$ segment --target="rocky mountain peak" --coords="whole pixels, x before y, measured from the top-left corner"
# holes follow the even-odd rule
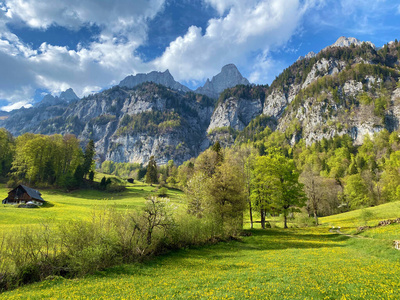
[[[79,100],[79,98],[75,93],[72,88],[70,88],[60,94],[59,98],[69,103],[75,101]]]
[[[315,52],[311,51],[304,56],[301,56],[296,60],[299,61],[303,59],[309,59],[316,56],[317,54]]]
[[[79,100],[79,98],[75,93],[72,88],[70,88],[65,91],[61,93],[59,97],[48,94],[43,97],[42,101],[36,104],[35,106],[44,107],[42,106],[49,107],[47,106],[63,105],[71,103]]]
[[[338,40],[332,45],[328,47],[348,47],[353,44],[356,46],[360,46],[364,42],[357,39],[358,38],[350,37],[346,37],[342,36],[338,38]],[[364,43],[366,43],[370,45],[371,47],[375,48],[375,45],[371,42],[368,41]]]
[[[248,80],[242,76],[237,67],[233,64],[227,64],[222,68],[220,73],[214,76],[211,81],[208,79],[203,87],[196,88],[196,93],[203,94],[208,96],[212,98],[218,98],[219,94],[225,90],[225,89],[233,87],[240,84],[246,85],[250,84]]]
[[[172,89],[181,91],[186,92],[190,91],[190,89],[176,81],[174,79],[168,69],[163,72],[153,71],[147,74],[141,73],[135,74],[137,75],[132,75],[128,76],[119,83],[119,86],[125,86],[123,87],[133,88],[136,86],[145,82],[152,82],[163,85]]]

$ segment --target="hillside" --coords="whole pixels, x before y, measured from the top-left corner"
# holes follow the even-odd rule
[[[234,65],[227,65],[210,81],[194,92],[186,90],[176,82],[168,71],[130,76],[123,80],[120,85],[100,93],[88,96],[78,101],[61,101],[47,96],[45,103],[50,105],[17,110],[0,119],[0,123],[14,135],[30,132],[47,134],[58,133],[73,133],[84,141],[91,139],[95,140],[98,163],[105,161],[147,163],[150,156],[154,155],[158,164],[164,164],[173,159],[178,165],[200,153],[218,140],[225,146],[232,145],[240,135],[238,142],[246,141],[246,132],[252,132],[253,136],[263,131],[265,127],[285,133],[288,141],[292,145],[302,139],[309,145],[316,141],[346,134],[350,135],[355,145],[362,144],[364,137],[386,129],[390,132],[399,129],[400,115],[399,102],[400,96],[399,71],[400,45],[397,41],[386,44],[383,48],[378,50],[370,43],[363,43],[355,39],[340,37],[336,43],[323,49],[319,53],[306,55],[282,72],[270,85],[249,85]],[[269,119],[253,129],[253,123],[257,118]],[[218,101],[212,99],[219,95]]]
[[[74,279],[55,277],[2,294],[7,299],[58,297],[134,298],[149,299],[155,298],[164,299],[196,299],[200,298],[217,299],[227,298],[274,299],[282,298],[297,299],[311,298],[320,299],[364,298],[373,299],[396,299],[400,280],[397,270],[400,266],[398,259],[398,250],[393,249],[391,242],[395,235],[375,236],[369,233],[370,238],[354,238],[330,232],[327,226],[316,228],[275,229],[246,231],[252,236],[242,237],[240,241],[229,241],[210,246],[176,251],[149,261],[141,263],[121,265],[84,278]],[[393,210],[393,206],[380,206],[370,210]],[[335,216],[337,220],[349,220],[349,216],[345,214]],[[385,226],[387,230],[398,230],[400,224]],[[299,277],[304,279],[299,282]]]

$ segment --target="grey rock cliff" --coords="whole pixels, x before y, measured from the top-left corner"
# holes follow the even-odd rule
[[[262,104],[260,99],[242,99],[234,97],[231,97],[220,103],[215,110],[211,118],[210,124],[207,130],[209,132],[217,128],[226,127],[231,127],[237,130],[242,130],[249,124],[252,119],[261,114],[262,110]]]
[[[119,85],[124,87],[133,88],[136,86],[145,82],[152,82],[163,85],[172,89],[185,92],[189,92],[191,90],[185,86],[174,80],[173,76],[170,74],[169,70],[165,70],[167,71],[161,72],[153,71],[149,73],[145,74],[140,73],[135,75],[128,76],[119,83]]]
[[[246,85],[250,84],[248,80],[242,76],[237,67],[233,64],[228,64],[222,68],[220,73],[213,77],[211,81],[208,78],[203,87],[197,88],[195,92],[201,94],[207,95],[209,97],[214,98],[218,98],[219,94],[223,92],[225,89],[233,87],[240,84]]]
[[[329,48],[332,47],[349,47],[352,45],[358,46],[362,45],[363,41],[358,40],[357,38],[351,37],[346,37],[342,36],[338,38],[338,39],[335,43],[325,48],[324,49],[324,50]],[[365,43],[370,45],[373,48],[375,48],[375,45],[371,42],[370,41],[366,41]]]

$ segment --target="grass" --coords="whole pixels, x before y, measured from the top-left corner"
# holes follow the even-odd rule
[[[400,217],[400,202],[392,202],[384,204],[374,207],[366,208],[326,217],[320,219],[321,224],[323,225],[347,227],[356,227],[364,225],[368,225],[372,226],[377,225],[378,221],[389,219],[395,219]]]
[[[341,235],[329,233],[326,228],[255,230],[251,231],[253,235],[240,241],[233,241],[203,248],[181,250],[145,263],[119,266],[82,279],[53,278],[37,284],[30,285],[1,295],[8,299],[77,298],[104,299],[117,298],[142,299],[328,299],[397,299],[397,292],[400,288],[400,263],[397,250],[385,249],[384,255],[375,255],[372,248],[363,246],[371,241],[364,239],[354,239]]]
[[[120,193],[111,193],[95,190],[78,190],[67,193],[61,190],[45,189],[40,189],[43,198],[50,203],[46,207],[42,207],[38,209],[18,208],[12,205],[0,205],[0,232],[23,226],[36,226],[42,222],[52,220],[58,222],[62,222],[73,219],[83,219],[92,217],[94,208],[100,209],[107,206],[111,206],[117,209],[136,209],[143,206],[145,202],[145,198],[154,193],[157,187],[139,182],[132,184],[127,183],[127,190]],[[183,193],[176,190],[172,189],[168,191],[168,196],[173,203],[180,204],[184,202]],[[9,190],[3,186],[0,189],[0,200],[6,198]]]
[[[316,227],[283,229],[275,228],[264,230],[245,230],[252,235],[237,241],[222,242],[216,245],[175,251],[140,264],[121,265],[80,279],[68,279],[57,277],[1,294],[2,299],[40,299],[44,298],[63,299],[79,298],[98,299],[248,299],[397,299],[400,288],[400,252],[392,247],[392,241],[400,238],[400,223],[366,230],[357,234],[356,227],[367,224],[375,227],[381,220],[400,218],[400,201],[371,208],[320,218],[321,226]],[[47,217],[63,220],[88,217],[95,206],[114,205],[119,209],[135,209],[144,203],[143,197],[151,193],[154,188],[146,185],[129,185],[127,192],[111,196],[107,201],[104,193],[96,191],[77,191],[64,195],[58,191],[43,191],[44,198],[49,200],[54,206],[36,210],[9,208],[0,209],[0,227],[36,224],[40,218]],[[176,203],[182,203],[182,193],[170,190],[172,200]],[[351,234],[353,237],[328,231],[331,226],[341,227],[341,231]]]

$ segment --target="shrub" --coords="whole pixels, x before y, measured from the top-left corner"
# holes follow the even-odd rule
[[[13,232],[3,237],[0,243],[0,292],[25,284],[46,279],[50,276],[74,277],[89,274],[117,264],[132,262],[173,249],[216,242],[230,237],[224,233],[223,226],[210,217],[199,218],[187,214],[173,215],[175,208],[167,198],[150,197],[141,211],[121,212],[114,209],[96,210],[90,220],[72,220],[59,226],[53,226],[49,223],[41,224],[40,231],[23,228],[18,232]]]
[[[168,189],[166,187],[162,187],[158,189],[157,195],[160,197],[167,197],[168,193]]]

